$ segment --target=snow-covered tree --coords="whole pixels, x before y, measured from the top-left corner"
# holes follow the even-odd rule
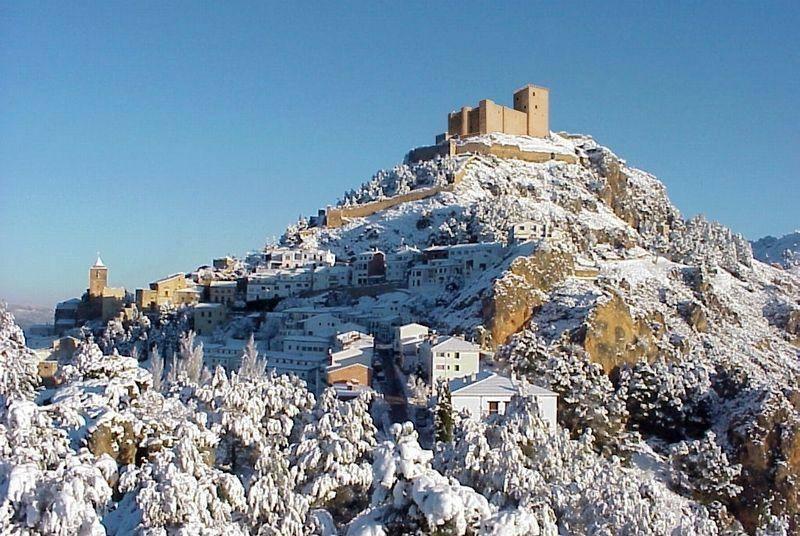
[[[161,391],[163,387],[164,365],[164,359],[159,350],[157,345],[153,345],[149,353],[149,361],[150,371],[152,375],[152,379],[153,389],[157,391]]]
[[[0,302],[0,416],[13,400],[28,400],[32,398],[35,389],[39,382],[37,366],[38,360],[33,352],[27,348],[23,331],[16,325],[12,314],[8,312],[4,303]]]
[[[736,482],[741,473],[741,466],[730,463],[727,456],[718,443],[715,434],[709,431],[701,440],[683,441],[672,446],[670,450],[671,482],[678,490],[703,502],[721,501],[725,503],[740,493],[743,489]]]
[[[244,348],[239,369],[239,374],[244,377],[258,377],[264,375],[266,368],[266,360],[260,358],[256,347],[254,335],[251,333]]]
[[[495,514],[487,500],[473,490],[447,478],[430,467],[432,453],[420,448],[417,436],[410,422],[403,425],[395,424],[389,430],[390,438],[378,445],[374,452],[373,475],[373,487],[371,507],[352,521],[347,532],[348,536],[424,533],[456,535],[476,534],[482,522]]]
[[[622,367],[619,377],[619,386],[620,396],[625,399],[633,423],[644,432],[658,435],[669,440],[680,440],[688,434],[695,435],[707,429],[716,394],[712,388],[710,371],[699,361],[689,360],[667,363],[660,360],[652,364],[641,361],[632,366]]]
[[[436,405],[434,411],[434,420],[435,440],[438,442],[450,442],[453,438],[453,410],[449,386],[447,382],[439,382],[437,385],[437,390]]]

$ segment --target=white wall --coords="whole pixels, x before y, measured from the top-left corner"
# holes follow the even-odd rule
[[[458,393],[452,393],[451,398],[454,412],[459,412],[462,410],[466,410],[474,417],[478,418],[489,414],[489,401],[498,401],[498,414],[505,414],[507,406],[511,399],[511,396],[473,396],[463,395],[459,396]],[[557,430],[557,396],[542,396],[540,395],[535,397],[539,406],[539,415],[552,432]]]

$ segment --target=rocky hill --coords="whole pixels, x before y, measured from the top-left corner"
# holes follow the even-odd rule
[[[484,156],[403,165],[380,175],[344,197],[345,203],[370,201],[463,168],[463,179],[450,191],[354,220],[337,229],[289,227],[283,240],[328,247],[344,258],[374,246],[388,252],[400,245],[426,246],[495,240],[505,242],[512,224],[529,220],[549,221],[556,232],[542,242],[516,245],[501,263],[465,286],[419,296],[417,309],[442,330],[470,332],[497,350],[498,363],[561,393],[560,420],[576,437],[592,427],[600,451],[640,450],[644,444],[665,462],[677,452],[708,449],[725,454],[737,476],[728,483],[742,488],[740,493],[722,493],[704,488],[694,477],[699,468],[687,469],[685,483],[670,488],[712,507],[718,520],[735,519],[752,532],[772,514],[791,518],[796,528],[800,507],[800,277],[755,259],[748,241],[723,226],[700,217],[684,220],[668,198],[665,187],[652,175],[634,168],[587,136],[553,135],[553,141],[586,156],[582,164],[534,163]],[[772,261],[784,243],[761,241],[755,245],[759,258]],[[595,389],[604,392],[601,397],[586,396]]]
[[[174,355],[169,364],[154,347],[147,356],[108,341],[131,338],[130,328],[113,321],[98,340],[84,339],[73,355],[60,355],[57,375],[44,386],[37,373],[37,359],[11,315],[0,304],[0,534],[246,534],[383,536],[399,534],[476,535],[797,535],[800,523],[800,275],[753,258],[750,243],[721,225],[701,218],[683,219],[656,178],[631,166],[587,136],[555,134],[546,142],[580,161],[534,163],[485,155],[407,163],[382,172],[341,198],[342,208],[433,187],[436,194],[330,227],[303,220],[289,227],[281,241],[329,248],[345,260],[365,250],[495,241],[507,244],[502,257],[466,283],[443,285],[439,291],[414,294],[413,314],[442,331],[470,334],[495,351],[492,366],[520,377],[521,395],[514,398],[504,414],[477,421],[453,414],[452,438],[425,450],[411,422],[378,429],[386,408],[367,393],[346,403],[328,389],[316,398],[297,377],[271,374],[250,339],[237,372],[203,369],[203,349],[188,330],[187,310],[179,310],[173,320],[140,318],[139,336]],[[525,383],[541,385],[559,393],[558,432],[547,432]],[[509,243],[509,229],[525,221],[547,222],[550,231],[540,240]]]

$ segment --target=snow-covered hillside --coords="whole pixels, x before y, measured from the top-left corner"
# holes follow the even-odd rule
[[[800,520],[800,275],[757,260],[745,238],[701,217],[684,220],[655,176],[634,168],[587,136],[554,134],[547,141],[504,137],[503,143],[555,147],[581,155],[580,163],[531,162],[480,155],[398,165],[343,195],[340,206],[359,204],[423,188],[448,185],[442,192],[330,228],[304,220],[288,227],[283,244],[327,248],[345,261],[375,247],[389,254],[403,248],[499,241],[502,254],[467,278],[421,292],[381,284],[383,295],[353,299],[336,292],[288,298],[277,309],[313,301],[318,304],[401,310],[444,333],[462,332],[495,352],[491,368],[515,374],[523,388],[504,414],[474,421],[455,414],[451,438],[425,450],[412,423],[381,427],[385,405],[364,395],[346,403],[329,389],[316,399],[297,378],[270,374],[249,344],[238,372],[203,370],[203,348],[184,332],[186,310],[162,323],[112,321],[97,342],[86,340],[72,357],[62,359],[57,383],[44,387],[37,378],[36,359],[10,315],[0,308],[0,532],[59,534],[304,534],[370,536],[405,534],[476,535],[682,535],[797,534]],[[558,394],[558,432],[548,434],[526,385],[545,386]],[[171,368],[155,351],[142,369],[133,356],[138,340],[178,352]],[[547,233],[534,240],[510,240],[515,224],[547,222]]]
[[[559,419],[576,437],[591,427],[599,450],[652,447],[662,459],[678,449],[700,449],[725,453],[729,471],[739,471],[732,482],[744,491],[721,498],[716,492],[702,493],[691,485],[671,487],[683,495],[724,504],[727,515],[751,531],[772,519],[764,512],[799,520],[800,457],[800,277],[755,260],[749,242],[722,225],[698,217],[685,221],[668,199],[664,186],[652,175],[634,168],[587,136],[553,135],[553,143],[568,144],[589,157],[581,165],[558,162],[535,163],[480,155],[465,163],[443,159],[425,165],[428,174],[433,164],[448,170],[462,165],[463,179],[453,190],[347,222],[342,228],[288,229],[284,240],[333,249],[343,259],[373,247],[390,253],[394,248],[490,241],[506,242],[512,225],[526,221],[546,221],[552,225],[553,235],[537,243],[509,244],[506,255],[478,277],[459,285],[417,295],[414,311],[443,331],[463,331],[498,349],[498,363],[562,394]],[[414,171],[412,166],[402,166],[398,177]]]
[[[787,269],[792,270],[796,273],[800,274],[800,231],[796,231],[777,238],[771,236],[767,236],[753,242],[752,245],[754,257],[765,263],[776,263]]]

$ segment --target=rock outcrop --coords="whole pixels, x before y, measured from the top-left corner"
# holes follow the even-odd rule
[[[548,290],[571,274],[574,268],[574,259],[571,254],[559,248],[543,247],[538,249],[530,256],[517,258],[511,265],[510,269],[499,279],[495,281],[492,294],[484,305],[484,316],[493,346],[505,343],[509,336],[520,330],[530,318],[533,310],[541,304]]]

